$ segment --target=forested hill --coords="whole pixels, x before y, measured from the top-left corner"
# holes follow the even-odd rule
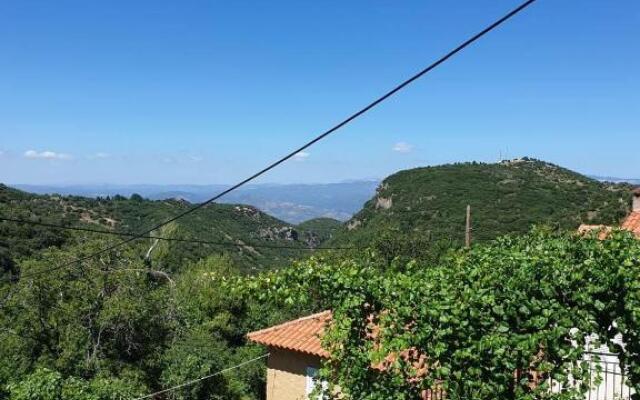
[[[150,260],[156,269],[173,272],[187,261],[193,261],[213,254],[228,253],[239,267],[249,272],[267,267],[287,265],[291,259],[298,258],[310,252],[303,250],[319,245],[325,233],[296,227],[268,215],[251,206],[222,204],[212,204],[159,230],[153,235],[177,239],[196,239],[217,244],[190,243],[175,241],[159,241],[150,253]],[[0,185],[0,217],[35,221],[44,223],[118,232],[136,232],[141,231],[184,211],[193,205],[184,201],[174,200],[150,201],[136,195],[127,198],[120,196],[94,199],[76,196],[36,195]],[[19,260],[27,258],[49,247],[79,247],[88,237],[113,242],[124,238],[93,233],[60,230],[41,226],[26,225],[12,222],[0,221],[0,267],[7,270]],[[141,257],[156,243],[150,239],[136,241]]]
[[[545,224],[564,229],[574,229],[581,223],[598,223],[615,224],[629,212],[631,197],[629,185],[623,184],[603,183],[558,166],[540,161],[526,158],[494,164],[474,163],[463,163],[412,169],[399,172],[386,178],[379,187],[375,196],[335,235],[332,243],[366,245],[382,237],[406,237],[460,243],[464,240],[466,205],[471,205],[472,236],[476,243],[492,239],[502,234],[527,232],[532,225]]]

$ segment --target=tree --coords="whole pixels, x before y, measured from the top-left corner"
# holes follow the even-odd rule
[[[165,307],[164,287],[148,281],[143,266],[129,254],[103,255],[100,259],[88,260],[62,268],[58,267],[68,260],[79,257],[78,250],[61,250],[51,249],[38,258],[33,258],[20,264],[24,276],[7,288],[8,293],[0,313],[0,325],[10,329],[0,330],[0,398],[3,389],[20,399],[21,393],[35,393],[33,388],[60,382],[61,388],[73,379],[91,386],[92,393],[98,393],[99,386],[104,394],[111,387],[135,388],[137,393],[148,391],[146,382],[153,382],[156,369],[144,368],[162,353],[164,341],[169,332],[171,320]],[[88,243],[86,252],[105,246],[102,241]]]
[[[0,310],[0,399],[115,399],[136,397],[213,373],[261,354],[259,346],[246,346],[244,335],[279,314],[232,292],[221,290],[222,282],[237,276],[237,269],[227,257],[213,257],[183,266],[181,273],[164,280],[150,279],[143,261],[137,255],[144,251],[143,244],[62,268],[65,262],[105,246],[102,240],[86,242],[83,248],[50,249],[21,263],[22,277],[9,285]],[[264,390],[264,364],[257,363],[241,370],[231,372],[169,394],[170,399],[257,399]]]
[[[106,380],[101,378],[97,378],[91,381],[87,381],[73,377],[65,378],[58,372],[45,368],[40,368],[17,383],[8,385],[9,400],[117,400],[134,397],[139,393],[140,387],[127,380],[113,379]]]

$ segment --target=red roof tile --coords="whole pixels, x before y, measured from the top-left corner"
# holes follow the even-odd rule
[[[634,233],[638,237],[640,238],[640,212],[634,211],[626,218],[622,224],[622,229],[627,230]]]
[[[322,348],[320,337],[326,325],[331,319],[332,314],[329,310],[308,316],[248,334],[248,339],[259,344],[285,349],[328,358],[328,352]]]

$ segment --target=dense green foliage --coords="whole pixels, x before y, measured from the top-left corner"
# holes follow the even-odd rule
[[[341,265],[313,259],[288,270],[276,272],[254,279],[248,287],[263,294],[264,299],[287,304],[305,304],[317,308],[332,308],[333,322],[323,339],[332,355],[325,367],[324,376],[342,388],[343,394],[353,399],[415,399],[423,389],[442,387],[450,399],[583,399],[587,384],[567,386],[570,381],[589,382],[589,366],[584,361],[585,339],[593,334],[614,353],[619,354],[623,367],[628,368],[631,385],[640,390],[640,242],[627,233],[616,233],[611,239],[604,241],[538,231],[526,236],[501,239],[492,245],[459,252],[436,265],[426,266],[418,263],[396,264],[383,270],[375,258],[345,261]],[[566,385],[560,394],[549,392],[549,380]],[[620,333],[626,345],[625,350],[611,340]]]
[[[17,281],[5,293],[0,314],[0,399],[106,399],[129,398],[203,376],[262,354],[264,350],[246,343],[245,333],[299,315],[324,309],[334,310],[334,321],[325,337],[325,345],[333,355],[322,373],[352,399],[413,399],[424,389],[441,385],[450,399],[580,399],[585,386],[550,395],[544,379],[535,386],[529,372],[534,371],[559,382],[567,382],[569,376],[586,381],[586,366],[582,361],[586,336],[594,334],[620,356],[636,388],[640,388],[640,243],[628,234],[617,233],[607,241],[537,231],[524,237],[505,237],[490,245],[448,253],[433,264],[382,257],[377,250],[355,257],[334,256],[311,259],[253,277],[239,274],[229,258],[214,257],[186,265],[182,272],[171,279],[157,279],[128,251]],[[248,399],[264,397],[264,368],[260,363],[167,394],[170,399]],[[32,274],[75,255],[67,250],[50,249],[27,261],[25,266]],[[414,364],[424,354],[429,373],[415,380]],[[620,332],[628,346],[624,352],[610,340]],[[99,239],[85,243],[81,251],[90,251],[104,244]],[[411,358],[393,357],[411,348]],[[515,381],[515,371],[525,372]]]
[[[80,263],[70,268],[50,270],[56,263],[80,255],[74,250],[50,249],[24,263],[23,268],[31,274],[10,285],[1,286],[0,331],[0,398],[21,399],[112,399],[131,398],[213,373],[262,354],[262,349],[247,345],[244,336],[248,331],[260,328],[290,316],[279,309],[267,309],[262,304],[221,289],[225,280],[241,276],[228,258],[213,257],[185,265],[181,273],[168,279],[161,279],[149,273],[145,265],[129,250]],[[264,363],[256,363],[236,372],[231,372],[173,392],[167,397],[173,399],[259,399],[264,389]],[[99,239],[84,244],[81,251],[91,251],[105,245]]]
[[[472,205],[472,237],[475,242],[484,242],[506,234],[520,234],[528,232],[533,225],[546,224],[557,228],[571,230],[577,228],[580,223],[615,224],[628,213],[631,196],[629,186],[599,182],[563,168],[536,160],[524,159],[516,161],[493,164],[474,163],[454,164],[401,171],[385,179],[380,186],[375,197],[365,204],[364,208],[349,221],[344,229],[337,233],[331,243],[367,246],[385,232],[391,231],[402,240],[412,240],[417,237],[437,242],[463,243],[465,231],[466,205]]]

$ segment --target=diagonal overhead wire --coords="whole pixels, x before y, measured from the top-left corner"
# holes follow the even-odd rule
[[[439,66],[454,56],[534,3],[537,0],[527,0],[514,9],[462,43],[434,62],[399,84],[384,94],[329,129],[253,174],[207,200],[156,225],[119,242],[87,255],[60,264],[49,269],[22,275],[23,278],[38,275],[79,263],[121,247],[138,239],[143,238],[162,227],[202,208],[261,176],[292,158],[298,153],[307,149],[342,128],[380,104]]]

